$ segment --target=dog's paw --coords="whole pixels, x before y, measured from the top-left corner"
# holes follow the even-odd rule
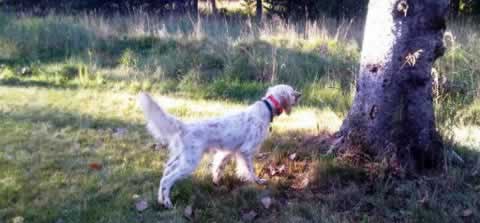
[[[171,199],[165,199],[165,201],[163,203],[164,207],[168,209],[172,209],[173,207],[173,205],[171,201],[169,200]]]
[[[220,178],[219,177],[215,177],[215,175],[212,179],[212,181],[215,186],[219,186],[220,184]]]
[[[268,183],[268,180],[260,178],[259,178],[255,180],[256,183],[260,185],[264,185]]]
[[[163,203],[163,199],[160,193],[157,198],[157,200],[158,204],[162,205]]]

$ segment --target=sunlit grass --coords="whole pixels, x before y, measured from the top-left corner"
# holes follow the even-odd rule
[[[257,28],[250,19],[202,18],[197,23],[188,16],[156,18],[136,10],[132,15],[107,17],[99,15],[69,16],[51,15],[43,18],[0,14],[0,155],[0,222],[11,222],[17,216],[28,222],[184,222],[183,209],[191,203],[195,211],[194,222],[239,222],[246,211],[257,210],[259,222],[346,222],[437,222],[441,221],[460,222],[465,209],[474,209],[472,221],[478,220],[478,179],[475,171],[478,167],[479,129],[479,70],[475,58],[479,57],[478,30],[471,21],[452,28],[456,42],[436,66],[442,76],[447,78],[453,87],[435,99],[439,130],[450,139],[465,158],[468,168],[453,167],[437,179],[426,184],[422,179],[392,183],[392,179],[370,181],[363,172],[344,165],[328,156],[321,155],[326,145],[310,136],[326,137],[339,129],[353,98],[354,75],[357,71],[362,30],[360,26],[327,18],[321,21],[310,21],[305,25],[268,18]],[[155,206],[155,196],[167,152],[155,143],[145,130],[143,116],[136,104],[136,94],[140,91],[151,92],[160,105],[170,113],[187,122],[218,116],[239,111],[260,98],[271,83],[288,83],[304,93],[303,99],[290,116],[283,115],[274,120],[271,136],[263,144],[261,151],[267,157],[256,162],[256,170],[272,182],[266,187],[240,183],[234,176],[232,167],[227,168],[227,176],[221,187],[215,187],[211,184],[208,155],[192,177],[178,184],[172,193],[176,209],[169,211]],[[286,164],[286,175],[267,177],[265,167]],[[292,189],[292,185],[307,174],[312,175],[312,182],[301,190]],[[143,212],[135,211],[135,197],[147,200],[150,208]],[[270,195],[276,201],[271,209],[262,208],[259,199]],[[426,194],[431,198],[427,205],[418,203]],[[102,165],[99,170],[89,168],[92,163]],[[295,153],[299,156],[295,161],[289,160],[288,156]]]
[[[216,189],[210,181],[209,156],[205,158],[193,177],[177,185],[172,194],[178,209],[168,211],[156,208],[154,203],[158,184],[167,153],[165,149],[156,150],[152,139],[145,130],[142,114],[136,104],[136,94],[132,93],[86,89],[53,89],[33,87],[0,87],[0,120],[2,124],[0,131],[0,180],[0,218],[8,222],[17,215],[29,222],[50,222],[60,220],[67,222],[126,222],[141,219],[163,219],[169,222],[183,222],[183,206],[193,203],[198,209],[197,219],[221,219],[228,215],[233,222],[240,221],[243,210],[256,206],[260,207],[259,199],[266,194],[270,196],[282,196],[282,188],[288,187],[292,180],[276,177],[271,179],[272,185],[266,188],[247,184],[243,186],[235,179],[232,168],[228,168],[225,186]],[[272,137],[265,142],[261,152],[268,152],[268,159],[256,161],[256,172],[260,173],[269,160],[281,161],[292,153],[299,153],[302,160],[314,159],[322,177],[320,181],[327,185],[330,180],[342,175],[341,171],[350,176],[347,170],[339,169],[327,159],[315,157],[316,150],[308,151],[302,150],[301,143],[310,135],[316,135],[323,131],[332,132],[338,130],[342,119],[327,107],[323,109],[302,106],[293,110],[292,115],[278,117],[273,124]],[[217,100],[194,99],[154,94],[154,98],[168,111],[183,120],[190,121],[219,116],[244,109],[248,104]],[[286,221],[294,219],[302,221],[328,215],[334,206],[315,205],[294,199],[292,205],[285,208],[291,214],[262,212],[263,218],[270,219],[276,216]],[[478,138],[473,137],[478,131],[477,127],[461,128],[458,140],[472,146],[478,145]],[[151,207],[142,213],[135,211],[135,195],[147,200]],[[89,168],[90,163],[100,163],[101,169],[97,170]],[[329,217],[335,222],[344,217],[338,213]],[[224,209],[225,213],[218,213],[218,208]],[[316,208],[323,210],[318,214]]]
[[[53,217],[64,216],[68,222],[83,222],[89,219],[102,219],[95,209],[109,212],[109,218],[125,220],[125,216],[135,216],[135,212],[130,210],[134,202],[131,197],[136,193],[148,198],[152,203],[167,151],[155,152],[152,145],[153,139],[144,131],[142,114],[136,105],[136,94],[90,90],[0,87],[0,107],[2,125],[0,141],[2,162],[2,187],[0,193],[2,198],[1,209],[3,216],[23,216],[28,220],[51,221]],[[196,100],[155,95],[159,103],[168,111],[186,121],[190,121],[212,117],[242,110],[248,105],[221,101]],[[278,133],[294,130],[307,131],[313,134],[319,127],[334,129],[338,127],[339,120],[333,112],[311,108],[299,108],[290,116],[276,119],[273,130]],[[207,159],[196,172],[194,177],[208,182],[210,175]],[[103,167],[101,171],[89,170],[88,163],[101,163]],[[99,206],[103,201],[120,210],[106,210]],[[118,133],[119,129],[126,129],[126,133]],[[49,210],[48,214],[40,211],[45,208]],[[186,199],[190,196],[178,194]]]
[[[454,129],[455,135],[455,141],[461,145],[464,146],[471,148],[477,151],[480,151],[480,142],[479,138],[480,134],[480,127],[476,126],[465,126],[463,127],[458,127]]]

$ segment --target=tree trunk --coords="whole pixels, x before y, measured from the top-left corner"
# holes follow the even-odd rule
[[[263,14],[263,7],[262,0],[257,0],[256,3],[256,19],[257,23],[261,22]]]
[[[192,0],[191,12],[194,17],[197,18],[198,16],[198,0]]]
[[[450,13],[453,17],[457,17],[459,15],[460,11],[460,0],[451,0],[450,3]]]
[[[436,130],[432,94],[432,78],[431,74],[432,66],[436,59],[443,55],[444,49],[442,39],[446,25],[445,18],[448,12],[448,0],[379,0],[370,1],[364,36],[361,58],[360,70],[357,78],[355,99],[347,117],[344,121],[338,135],[343,139],[339,151],[347,151],[353,148],[359,148],[379,160],[385,160],[400,166],[408,171],[439,167],[443,160],[443,147],[439,136]]]
[[[215,14],[215,17],[218,13],[218,9],[216,4],[216,0],[210,0],[211,4],[212,12],[214,16]]]

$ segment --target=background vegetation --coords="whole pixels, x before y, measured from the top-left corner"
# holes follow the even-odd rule
[[[51,2],[45,1],[46,8],[38,13],[27,5],[28,1],[1,1],[5,10],[0,15],[0,222],[120,222],[151,221],[182,222],[191,219],[198,221],[270,222],[478,222],[480,217],[479,182],[480,86],[480,36],[477,18],[468,15],[476,12],[475,1],[461,1],[456,18],[450,20],[445,41],[449,51],[435,66],[435,104],[438,126],[447,144],[458,152],[466,162],[463,166],[445,164],[445,173],[429,176],[387,176],[381,166],[358,168],[324,154],[329,147],[311,136],[327,137],[337,130],[351,103],[358,66],[363,28],[362,11],[348,12],[349,1],[332,1],[329,8],[318,5],[318,11],[301,11],[319,1],[300,1],[285,8],[289,1],[275,1],[275,9],[269,1],[264,1],[267,15],[258,23],[249,14],[244,4],[219,1],[220,16],[208,15],[208,4],[200,2],[200,15],[169,13],[160,16],[147,9],[130,10],[119,14],[88,10],[79,10],[72,14],[51,12]],[[142,115],[135,105],[135,94],[141,90],[153,92],[169,112],[186,120],[196,120],[242,109],[248,104],[260,98],[268,85],[287,82],[305,93],[300,106],[291,117],[283,117],[275,121],[272,136],[261,150],[268,157],[258,156],[257,170],[272,182],[268,187],[240,184],[229,170],[222,187],[213,187],[208,172],[208,163],[204,162],[193,178],[183,181],[173,192],[176,209],[169,211],[156,207],[154,199],[166,152],[152,141],[144,129]],[[273,199],[273,207],[265,208],[260,200],[266,197]],[[140,201],[147,201],[147,210],[140,210],[134,206]],[[344,14],[340,13],[333,2],[343,2]],[[184,208],[193,206],[193,214],[184,217]],[[24,10],[15,13],[9,9],[14,6]],[[273,175],[283,166],[285,171]],[[224,7],[234,5],[234,9]]]

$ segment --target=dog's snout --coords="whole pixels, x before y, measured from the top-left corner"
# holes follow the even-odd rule
[[[297,91],[295,91],[294,94],[295,98],[298,98],[302,96],[302,93]]]

